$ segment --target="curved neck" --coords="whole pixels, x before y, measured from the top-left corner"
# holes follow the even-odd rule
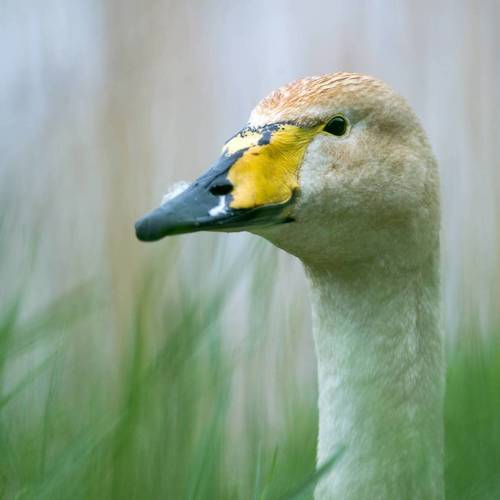
[[[319,425],[318,464],[324,463],[340,446],[346,447],[342,457],[316,488],[316,499],[369,500],[388,499],[435,500],[444,498],[443,477],[443,361],[440,325],[438,252],[437,248],[426,261],[410,269],[392,269],[381,265],[361,270],[337,272],[333,270],[305,266],[312,290],[313,323],[318,367],[319,395]]]

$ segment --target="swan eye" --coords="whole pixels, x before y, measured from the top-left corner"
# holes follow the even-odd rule
[[[335,116],[326,124],[323,130],[327,132],[336,136],[342,136],[346,133],[348,126],[347,120],[341,116]]]

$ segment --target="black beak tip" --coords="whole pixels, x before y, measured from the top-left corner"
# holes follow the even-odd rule
[[[147,241],[146,236],[148,232],[147,229],[147,223],[141,219],[136,222],[135,223],[134,228],[135,226],[135,233],[138,240],[143,241]]]
[[[148,242],[157,240],[152,233],[150,221],[148,217],[145,217],[138,220],[135,224],[135,231],[137,239],[144,242]]]
[[[143,242],[152,242],[157,241],[169,235],[180,234],[184,232],[191,232],[185,230],[185,225],[189,226],[184,218],[181,217],[177,214],[167,210],[163,206],[156,209],[140,218],[135,224],[135,231],[137,239]]]

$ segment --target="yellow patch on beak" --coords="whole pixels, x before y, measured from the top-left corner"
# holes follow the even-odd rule
[[[284,123],[276,123],[257,128],[245,128],[226,143],[223,152],[224,156],[229,157],[233,155],[237,157],[228,172],[227,177],[233,186],[231,208],[237,209],[250,208],[273,204],[280,204],[288,202],[298,186],[298,173],[303,156],[309,143],[321,127],[306,128]]]

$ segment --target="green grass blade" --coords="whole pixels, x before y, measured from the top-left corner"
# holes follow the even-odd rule
[[[322,477],[326,475],[339,460],[345,451],[345,448],[341,447],[333,453],[331,457],[312,474],[307,477],[302,483],[283,496],[280,500],[298,500],[302,498],[311,491]]]

